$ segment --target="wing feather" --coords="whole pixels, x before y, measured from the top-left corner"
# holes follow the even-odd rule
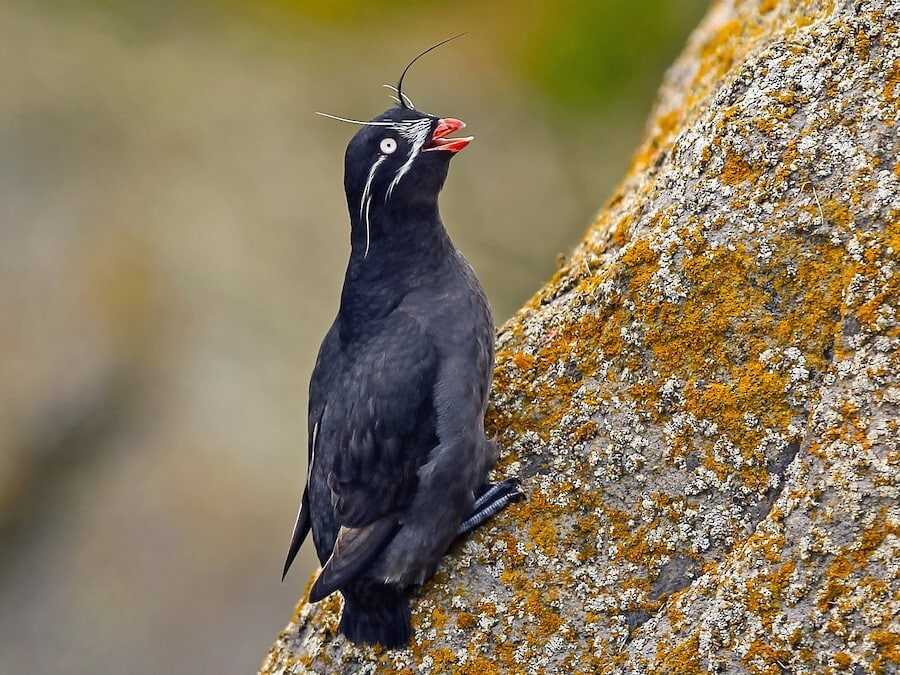
[[[334,546],[332,554],[310,591],[309,602],[318,602],[356,577],[373,557],[377,555],[388,541],[392,538],[399,526],[397,519],[389,516],[377,520],[361,528],[341,527]]]

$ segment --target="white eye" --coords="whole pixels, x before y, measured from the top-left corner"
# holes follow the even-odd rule
[[[389,137],[382,140],[380,144],[380,150],[386,154],[390,154],[394,152],[397,148],[397,143],[395,139]]]

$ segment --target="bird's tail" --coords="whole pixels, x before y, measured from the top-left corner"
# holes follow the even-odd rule
[[[381,644],[385,648],[404,648],[408,643],[411,635],[410,610],[402,588],[398,585],[377,583],[371,580],[361,581],[341,589],[345,603],[338,631],[353,643]]]

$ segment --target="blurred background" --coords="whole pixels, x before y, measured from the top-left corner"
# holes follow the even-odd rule
[[[470,34],[421,60],[406,79],[406,90],[423,110],[464,119],[477,140],[454,160],[442,200],[443,217],[454,239],[480,273],[500,324],[553,273],[557,255],[570,249],[623,172],[638,140],[659,79],[706,8],[704,0],[539,0],[516,4],[491,0],[365,2],[110,0],[0,0],[0,673],[251,673],[286,622],[314,566],[311,545],[284,585],[279,578],[305,473],[307,384],[319,342],[335,313],[349,242],[342,179],[343,150],[355,128],[313,115],[318,110],[367,120],[391,105],[383,83],[394,83],[406,62],[425,47],[459,31]]]

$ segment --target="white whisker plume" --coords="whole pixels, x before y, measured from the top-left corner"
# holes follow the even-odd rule
[[[370,170],[365,184],[360,202],[360,218],[365,221],[366,231],[366,246],[363,259],[367,258],[370,245],[370,232],[369,209],[371,201],[370,191],[375,174],[380,164],[387,159],[387,155],[381,155],[374,163]]]
[[[384,121],[363,121],[346,118],[318,111],[315,114],[331,119],[342,122],[366,126],[390,126],[394,124],[394,122]]]

